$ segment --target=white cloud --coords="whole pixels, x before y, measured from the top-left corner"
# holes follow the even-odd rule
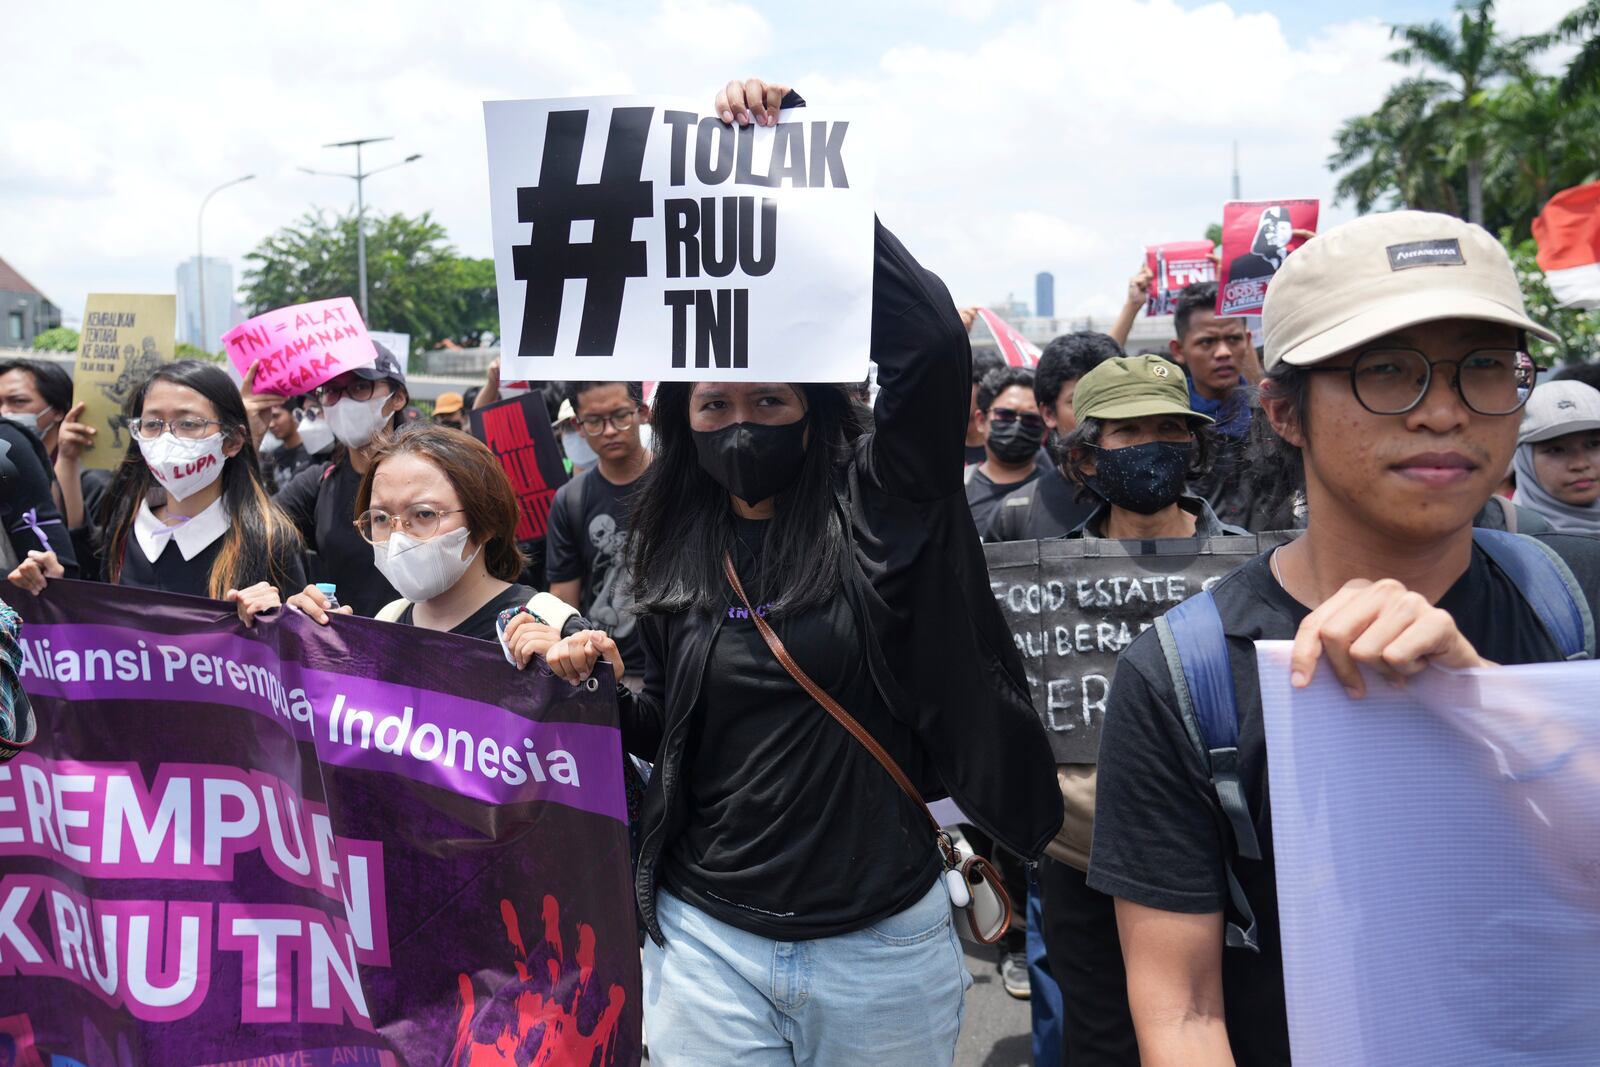
[[[813,102],[871,110],[883,144],[881,214],[965,302],[1031,294],[1035,271],[1055,272],[1059,308],[1110,310],[1146,242],[1200,236],[1228,196],[1232,140],[1240,141],[1246,196],[1330,195],[1325,160],[1339,121],[1375,106],[1394,77],[1387,29],[1375,20],[1335,24],[1292,48],[1275,16],[1214,3],[1188,10],[1172,0],[1080,0],[960,5],[959,32],[935,36],[879,24],[857,35],[845,19],[824,48],[790,44],[824,14],[713,0],[660,0],[622,7],[553,0],[487,0],[444,7],[424,1],[133,5],[103,2],[74,17],[71,49],[19,48],[2,75],[10,106],[0,118],[0,253],[75,317],[87,291],[171,291],[175,264],[193,254],[195,211],[207,188],[249,171],[259,179],[216,197],[206,213],[206,250],[234,260],[312,205],[352,205],[352,183],[299,174],[296,166],[348,171],[351,153],[318,146],[351,137],[392,134],[397,140],[369,150],[373,167],[421,151],[423,160],[372,179],[367,198],[376,210],[433,211],[466,254],[489,255],[489,217],[480,102],[484,99],[627,91],[711,94],[725,77],[758,73],[795,83]],[[27,4],[8,13],[8,40],[61,40],[58,12]]]

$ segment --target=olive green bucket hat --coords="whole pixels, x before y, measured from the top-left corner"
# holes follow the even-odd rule
[[[1118,419],[1172,414],[1214,422],[1212,418],[1194,411],[1191,405],[1186,376],[1180,366],[1158,355],[1118,356],[1107,360],[1079,379],[1073,397],[1074,416],[1079,421],[1089,418]]]

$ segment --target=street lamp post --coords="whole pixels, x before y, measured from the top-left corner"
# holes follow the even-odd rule
[[[357,207],[357,238],[358,280],[361,315],[370,327],[366,257],[364,231],[364,180],[374,175],[421,159],[421,153],[413,154],[402,160],[370,171],[363,170],[362,147],[367,144],[392,140],[392,137],[370,137],[323,145],[323,147],[354,147],[356,152],[356,170],[354,174],[321,171],[303,167],[299,168],[302,172],[315,175],[342,177],[356,181]]]
[[[213,189],[203,198],[197,217],[197,261],[199,316],[199,335],[200,347],[206,352],[210,353],[207,328],[204,284],[203,221],[204,209],[213,195],[229,187],[254,179],[255,175],[251,174],[234,179]]]

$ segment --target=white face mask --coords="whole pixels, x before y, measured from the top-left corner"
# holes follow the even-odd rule
[[[144,459],[155,478],[173,500],[180,501],[187,499],[210,486],[221,476],[225,462],[224,450],[224,435],[220,432],[199,440],[179,439],[167,431],[153,440],[136,439]]]
[[[331,406],[324,406],[324,416],[334,437],[349,448],[360,448],[368,444],[389,419],[382,410],[393,394],[386,394],[381,396],[374,395],[365,401],[355,401],[347,396]]]
[[[34,412],[13,412],[3,416],[7,419],[30,430],[42,439],[45,434],[49,432],[50,427],[41,427],[38,422],[42,413]]]
[[[462,559],[462,551],[468,540],[469,530],[464,526],[421,542],[399,532],[392,532],[387,541],[373,546],[375,567],[405,599],[413,603],[428,601],[448,591],[464,576],[481,549],[475,549],[470,556]]]
[[[317,455],[331,448],[335,439],[334,434],[326,418],[316,418],[307,416],[299,422],[299,431],[302,444],[309,455]]]
[[[561,437],[566,456],[571,461],[575,468],[582,468],[586,469],[597,463],[598,457],[581,432],[564,432]]]
[[[273,452],[282,447],[282,441],[272,432],[268,430],[258,447],[259,452],[265,454]]]

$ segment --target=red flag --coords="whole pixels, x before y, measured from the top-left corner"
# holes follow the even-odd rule
[[[1562,191],[1551,198],[1531,226],[1538,247],[1537,260],[1557,301],[1562,305],[1586,308],[1600,307],[1600,181]]]
[[[977,315],[989,331],[1006,363],[1014,367],[1031,367],[1037,364],[1040,349],[1009,324],[989,309],[979,307]]]

